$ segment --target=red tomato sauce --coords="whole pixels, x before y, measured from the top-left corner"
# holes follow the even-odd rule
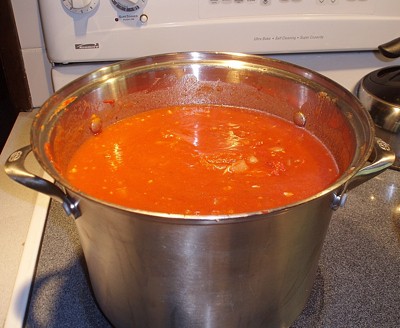
[[[191,215],[221,215],[266,210],[287,205],[311,196],[325,189],[338,177],[338,168],[331,154],[320,141],[306,130],[280,118],[262,112],[240,108],[209,105],[194,105],[158,109],[135,115],[109,126],[84,142],[72,157],[67,170],[67,178],[73,186],[90,195],[108,202],[136,209],[167,213]]]

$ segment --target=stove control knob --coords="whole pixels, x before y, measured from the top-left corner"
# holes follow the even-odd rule
[[[74,13],[81,14],[87,13],[93,10],[98,6],[99,2],[99,0],[62,0],[62,2],[65,8],[69,11]]]
[[[137,12],[141,10],[146,6],[147,0],[111,0],[111,3],[118,9],[125,12]]]

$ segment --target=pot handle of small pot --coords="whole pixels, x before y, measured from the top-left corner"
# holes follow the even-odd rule
[[[334,195],[334,200],[331,206],[334,209],[344,206],[347,196],[347,191],[352,189],[367,181],[381,173],[388,168],[395,162],[396,156],[394,152],[391,149],[390,145],[386,143],[386,142],[379,138],[375,137],[375,142],[374,146],[373,151],[370,157],[370,164],[364,167],[357,172],[342,188],[339,192]]]
[[[76,219],[81,215],[77,202],[70,197],[60,188],[55,184],[45,179],[39,177],[27,171],[24,165],[26,157],[32,150],[31,146],[28,145],[12,153],[7,160],[5,164],[5,171],[8,176],[15,181],[27,187],[47,195],[61,203],[66,213]]]

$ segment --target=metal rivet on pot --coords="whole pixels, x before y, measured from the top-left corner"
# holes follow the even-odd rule
[[[101,132],[102,128],[102,121],[98,116],[94,115],[92,115],[91,120],[90,129],[93,134],[97,134]]]
[[[293,117],[293,121],[296,125],[300,127],[304,127],[306,124],[306,119],[305,115],[301,112],[296,112]]]
[[[334,194],[333,197],[333,201],[331,205],[331,209],[334,210],[336,210],[340,208],[340,207],[344,207],[345,204],[347,200],[347,193],[342,193],[344,194],[338,195]]]

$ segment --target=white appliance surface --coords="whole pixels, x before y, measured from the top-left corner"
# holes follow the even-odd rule
[[[183,1],[173,0],[166,1],[144,0],[133,1],[123,0],[90,0],[86,1],[58,0],[39,0],[39,4],[47,52],[50,60],[57,63],[106,61],[136,57],[160,53],[182,51],[225,51],[263,54],[272,53],[315,52],[361,50],[375,49],[380,44],[398,38],[400,19],[400,2],[391,0],[187,0]]]
[[[54,65],[52,70],[53,88],[57,90],[81,75],[114,61],[159,53],[182,51],[224,51],[262,54],[310,68],[325,75],[353,91],[358,81],[371,70],[390,65],[400,65],[400,60],[387,60],[376,52],[377,46],[399,36],[400,16],[400,1],[388,0],[187,0],[183,1],[129,0],[89,0],[83,1],[61,0],[39,0],[41,20],[48,58]],[[0,305],[0,326],[6,321],[5,327],[22,327],[37,255],[41,245],[41,235],[46,217],[48,199],[42,198],[9,180],[2,174],[0,188],[0,207],[5,215],[1,217],[2,227],[1,236],[8,236],[7,243],[1,243],[3,251],[16,256],[12,261],[13,269],[7,276],[7,280],[1,287],[2,301]],[[34,117],[21,114],[1,157],[3,162],[8,154],[29,142],[27,127]],[[18,213],[22,213],[21,224],[9,225]],[[20,229],[17,238],[10,238],[16,226]],[[0,277],[4,277],[3,269],[0,269]]]

